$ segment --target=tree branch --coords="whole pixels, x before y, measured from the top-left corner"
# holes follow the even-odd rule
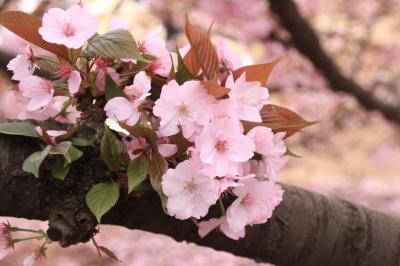
[[[273,217],[265,224],[248,227],[245,238],[237,241],[231,240],[218,232],[213,232],[202,240],[198,237],[196,225],[191,220],[182,221],[174,219],[163,212],[157,194],[152,192],[139,193],[127,195],[126,191],[121,191],[122,199],[105,217],[103,222],[167,235],[179,241],[185,241],[265,262],[270,262],[281,265],[398,265],[400,261],[400,221],[396,219],[345,201],[316,194],[291,186],[283,185],[285,192],[283,201],[274,213]],[[114,178],[100,159],[98,148],[88,148],[82,158],[72,164],[71,171],[64,181],[55,180],[51,178],[49,169],[51,164],[47,160],[41,168],[39,179],[22,171],[21,166],[24,159],[39,148],[38,140],[16,136],[0,135],[0,215],[46,220],[50,216],[50,233],[64,246],[80,242],[85,242],[92,232],[95,225],[83,202],[83,197],[93,184]],[[102,124],[100,118],[98,124],[87,123],[79,128],[78,134],[97,140]],[[50,123],[45,126],[49,129],[61,128],[60,124]],[[210,211],[215,214],[215,210]]]
[[[389,105],[374,97],[372,93],[365,90],[353,80],[343,75],[333,60],[329,57],[320,44],[317,34],[308,22],[301,15],[295,3],[291,0],[269,0],[270,8],[278,17],[282,25],[291,35],[291,40],[294,46],[306,57],[312,62],[316,69],[320,71],[329,84],[332,90],[345,92],[354,96],[362,106],[368,110],[375,110],[380,112],[389,120],[393,122],[400,123],[400,107]]]

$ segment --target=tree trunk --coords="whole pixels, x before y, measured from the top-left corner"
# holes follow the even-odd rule
[[[245,238],[237,241],[231,240],[218,232],[214,232],[202,239],[198,237],[196,225],[191,220],[181,221],[164,214],[157,193],[147,192],[122,197],[117,206],[104,216],[104,223],[113,224],[167,235],[179,241],[186,241],[260,261],[273,263],[279,265],[400,265],[400,220],[339,199],[327,197],[288,185],[282,185],[285,191],[283,201],[266,224],[252,226],[247,228]],[[21,167],[24,159],[40,147],[38,140],[23,137],[0,134],[0,215],[45,220],[50,216],[50,227],[55,230],[54,237],[64,246],[88,240],[88,233],[92,232],[93,220],[84,205],[84,195],[93,184],[114,178],[100,159],[98,148],[88,148],[82,158],[72,164],[71,171],[64,181],[54,180],[49,173],[50,162],[45,162],[40,171],[40,179],[22,171]],[[96,125],[88,123],[79,126],[78,134],[94,139],[97,145],[101,135],[102,118]],[[58,124],[51,123],[46,125],[47,129],[61,128]],[[121,195],[126,195],[126,191],[121,191]]]

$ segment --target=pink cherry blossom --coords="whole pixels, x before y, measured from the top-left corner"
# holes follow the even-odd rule
[[[68,91],[69,89],[70,94],[74,94],[79,90],[81,82],[81,76],[79,72],[72,65],[68,63],[64,63],[59,66],[57,70],[56,75],[60,80],[67,80],[68,84]]]
[[[60,143],[57,143],[56,138],[65,134],[67,134],[67,131],[61,130],[46,130],[47,135],[50,137],[52,144],[52,145],[56,146]],[[41,127],[37,126],[36,128],[35,126],[36,133],[41,137],[43,137],[43,131]]]
[[[41,78],[37,76],[29,76],[20,81],[19,87],[22,92],[22,96],[30,99],[26,107],[27,111],[34,111],[45,107],[49,104],[54,93],[54,89],[51,82],[47,80]]]
[[[237,112],[241,120],[256,122],[262,122],[262,120],[259,112],[262,107],[266,104],[269,96],[269,92],[266,88],[261,86],[260,82],[255,81],[249,82],[246,81],[245,71],[235,82],[232,75],[229,76],[226,82],[226,87],[230,89],[228,94],[230,99],[232,99],[236,104],[237,108]]]
[[[109,66],[109,62],[105,59],[103,58],[99,58],[94,61],[98,70],[96,78],[96,86],[99,91],[105,91],[105,75],[109,75],[112,80],[118,85],[120,85],[121,81],[119,75],[115,69]]]
[[[138,42],[138,47],[141,52],[156,57],[156,59],[152,61],[149,67],[150,71],[163,77],[167,77],[173,65],[176,66],[177,58],[176,54],[167,50],[165,41],[156,37],[161,34],[162,30],[162,25],[154,31],[149,34],[142,40]],[[171,57],[174,63],[172,65]]]
[[[33,60],[33,54],[32,50],[28,45],[24,50],[24,54],[20,54],[18,55],[8,63],[7,68],[9,70],[13,71],[14,75],[13,73],[12,79],[15,80],[20,81],[25,78],[32,75],[36,67],[37,67]]]
[[[78,118],[81,116],[81,112],[77,110],[76,106],[69,104],[67,108],[64,109],[64,105],[68,103],[66,102],[69,101],[69,97],[63,96],[55,96],[57,97],[53,97],[53,107],[55,110],[56,115],[58,114],[56,121],[63,123],[67,123],[72,124],[76,123]]]
[[[236,187],[233,192],[238,198],[227,208],[226,218],[228,223],[233,232],[241,232],[247,224],[249,225],[265,223],[272,215],[272,213],[276,206],[282,201],[283,191],[280,186],[270,181],[259,181],[253,177],[240,181],[245,185]]]
[[[256,152],[262,155],[262,160],[258,161],[251,160],[250,163],[252,171],[256,173],[258,177],[268,177],[272,181],[276,181],[278,177],[278,173],[281,168],[285,165],[288,159],[286,155],[285,157],[284,155],[286,151],[286,146],[283,140],[285,133],[281,132],[274,134],[270,128],[262,127],[256,127],[251,130],[247,134],[254,142],[256,146]]]
[[[149,146],[146,139],[130,135],[128,136],[122,133],[121,134],[123,143],[124,143],[127,149],[128,155],[131,161],[139,157]],[[158,138],[156,142],[158,151],[163,157],[169,157],[174,155],[177,151],[177,145],[169,143],[168,138],[158,134]]]
[[[232,71],[237,69],[243,66],[243,64],[239,56],[232,51],[225,40],[221,38],[218,44],[217,48],[217,52],[220,59],[225,66],[229,71]]]
[[[83,46],[88,39],[94,35],[98,28],[98,23],[94,18],[90,16],[89,10],[78,5],[74,5],[66,10],[63,10],[59,8],[51,8],[43,15],[43,25],[39,28],[39,32],[45,41],[52,43],[63,45],[69,48],[77,49]]]
[[[146,97],[150,95],[151,84],[149,79],[144,72],[140,72],[135,76],[133,85],[125,87],[124,91],[128,99],[124,97],[115,97],[108,101],[104,108],[105,112],[108,117],[116,120],[124,122],[129,125],[135,125],[138,121],[140,117],[139,107],[144,101]]]
[[[168,169],[162,178],[162,189],[167,198],[167,208],[170,215],[182,220],[192,217],[199,218],[205,216],[208,212],[210,206],[216,203],[217,199],[219,198],[218,185],[216,181],[205,175],[200,172],[196,164],[189,159],[178,164],[175,169]]]
[[[227,224],[226,216],[222,216],[224,217],[217,218],[213,218],[207,221],[203,221],[199,223],[198,224],[198,232],[200,237],[203,238],[213,230],[219,227],[220,230],[228,237],[232,239],[237,240],[244,237],[245,235],[245,230],[243,227],[240,231],[235,232],[231,229],[228,223]]]
[[[201,160],[205,165],[205,170],[208,174],[222,177],[226,175],[235,175],[239,174],[240,163],[244,162],[253,157],[255,149],[255,145],[251,139],[244,135],[239,121],[232,119],[218,119],[203,128],[202,132],[195,140],[196,149],[199,150]]]
[[[200,83],[199,81],[189,81],[180,86],[175,80],[171,80],[169,83],[163,86],[160,97],[155,103],[153,110],[154,115],[161,118],[160,125],[160,132],[166,136],[176,135],[179,131],[179,126],[181,126],[183,134],[186,138],[190,138],[200,127],[200,117],[205,110],[209,109],[209,105],[213,103],[214,101],[213,97],[209,95],[205,89]]]
[[[143,138],[132,136],[128,136],[121,134],[123,135],[122,140],[125,145],[127,149],[127,153],[131,161],[137,158],[147,149],[148,145],[145,139]]]

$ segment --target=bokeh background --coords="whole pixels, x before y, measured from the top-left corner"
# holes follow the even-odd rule
[[[226,39],[230,47],[240,54],[243,61],[247,63],[265,62],[285,53],[285,59],[276,67],[267,85],[272,95],[271,101],[294,110],[308,120],[321,122],[288,140],[289,149],[302,158],[291,158],[280,177],[282,182],[299,186],[324,194],[341,197],[391,215],[400,215],[400,131],[399,124],[389,122],[377,111],[364,110],[352,95],[334,92],[325,81],[325,77],[305,58],[292,45],[289,34],[279,25],[279,21],[270,10],[266,0],[103,0],[86,0],[81,2],[90,8],[93,15],[101,21],[101,31],[106,32],[111,19],[117,17],[129,22],[131,32],[136,39],[140,39],[160,25],[164,27],[163,35],[172,49],[187,43],[182,32],[185,11],[189,14],[194,23],[205,29],[215,20],[212,39],[217,42],[222,38]],[[295,0],[302,14],[316,30],[323,46],[345,75],[362,85],[364,89],[385,103],[396,106],[400,113],[400,0]],[[185,243],[177,243],[168,237],[111,226],[100,226],[101,232],[96,238],[99,243],[112,249],[123,262],[117,263],[107,258],[99,258],[92,244],[82,244],[64,250],[56,244],[51,245],[47,253],[48,258],[39,265],[255,265],[253,261]],[[21,10],[41,16],[49,6],[67,7],[77,1],[12,0],[0,2],[2,10]],[[0,32],[0,61],[22,51],[25,42],[1,27]],[[35,242],[18,245],[15,251],[1,261],[0,265],[21,265],[24,258],[33,251]],[[0,219],[20,226],[46,228],[46,222],[0,217]],[[1,94],[13,86],[5,69],[0,69],[0,103],[3,98]],[[0,113],[0,118],[8,112]]]

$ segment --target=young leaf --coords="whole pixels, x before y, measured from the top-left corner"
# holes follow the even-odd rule
[[[27,172],[32,173],[35,177],[39,177],[39,170],[40,166],[45,158],[46,158],[52,148],[52,146],[48,145],[44,150],[35,152],[32,154],[24,161],[22,169]]]
[[[113,207],[117,202],[119,198],[119,185],[115,182],[110,184],[108,183],[99,183],[92,187],[89,191],[86,196],[86,203],[89,208],[96,217],[97,220],[100,224],[101,217]]]
[[[147,165],[146,158],[145,156],[141,156],[130,162],[128,168],[127,172],[128,178],[128,193],[131,193],[133,189],[134,189],[145,180],[148,172],[147,169]]]
[[[10,135],[17,135],[37,138],[38,134],[36,133],[35,126],[29,123],[25,122],[2,122],[4,123],[0,123],[0,133]]]
[[[217,53],[210,39],[210,34],[202,32],[191,24],[187,16],[186,15],[185,28],[185,33],[188,39],[194,54],[203,71],[204,76],[209,80],[213,79],[218,74],[219,66],[219,61]],[[192,73],[193,75],[195,76],[197,75]]]
[[[265,85],[269,76],[273,69],[276,64],[280,62],[283,58],[282,55],[271,62],[270,62],[262,64],[252,65],[242,67],[234,71],[233,72],[233,76],[235,80],[241,76],[244,71],[246,74],[246,81],[258,81],[262,84],[260,85]]]
[[[41,36],[38,31],[42,24],[41,20],[32,15],[19,11],[8,11],[0,13],[0,24],[2,25],[15,34],[37,46],[55,54],[65,59],[69,60],[69,53],[68,49],[64,46],[50,43],[46,42]],[[79,50],[75,50],[77,56]]]
[[[74,138],[71,138],[72,145],[74,146],[85,147],[90,146],[94,146],[94,144],[89,140],[85,138],[76,137],[72,137]]]
[[[110,129],[106,126],[104,128],[104,134],[102,139],[101,148],[101,154],[102,158],[107,165],[110,169],[116,172],[119,170],[121,164],[122,158],[122,144],[121,142]]]
[[[316,121],[310,122],[305,120],[294,112],[286,108],[270,104],[266,104],[260,112],[262,119],[263,123],[257,123],[245,121],[242,121],[246,132],[247,132],[256,126],[264,126],[270,128],[275,132],[286,132],[285,138],[289,137],[300,131],[304,128],[312,125],[318,122]]]
[[[51,168],[51,173],[54,179],[64,180],[70,169],[70,164],[65,165],[66,160],[64,158],[60,158],[55,161]]]
[[[105,96],[107,100],[107,101],[115,97],[125,97],[124,93],[123,92],[117,85],[109,75],[105,75]]]
[[[220,99],[227,95],[229,91],[230,90],[218,84],[218,83],[214,78],[213,80],[201,81],[201,84],[207,89],[208,93],[208,94],[213,95],[216,99]]]
[[[125,124],[121,124],[121,126],[122,128],[127,130],[131,135],[144,138],[151,143],[155,144],[157,140],[157,136],[156,132],[152,129],[146,127],[140,126],[129,126]]]
[[[89,57],[95,57],[99,56],[112,59],[133,59],[144,62],[150,62],[142,56],[138,50],[136,42],[130,33],[130,32],[124,29],[117,29],[102,35],[96,35],[90,39],[89,39],[87,47],[83,52],[83,55]]]
[[[176,48],[177,57],[178,61],[177,71],[175,75],[175,78],[178,84],[182,85],[185,82],[194,78],[194,77],[187,67],[186,66],[182,57],[180,53],[178,48]],[[197,71],[198,73],[198,70]]]
[[[201,68],[201,67],[196,57],[196,55],[193,49],[191,47],[184,57],[184,59],[183,60],[185,65],[190,72],[193,77],[196,77],[198,74]]]
[[[162,203],[162,205],[165,211],[166,202],[166,198],[167,199],[162,190],[162,188],[161,183],[163,174],[167,171],[168,167],[167,161],[165,159],[156,149],[152,149],[150,153],[147,156],[147,166],[149,174],[151,184],[155,191],[158,193]]]

